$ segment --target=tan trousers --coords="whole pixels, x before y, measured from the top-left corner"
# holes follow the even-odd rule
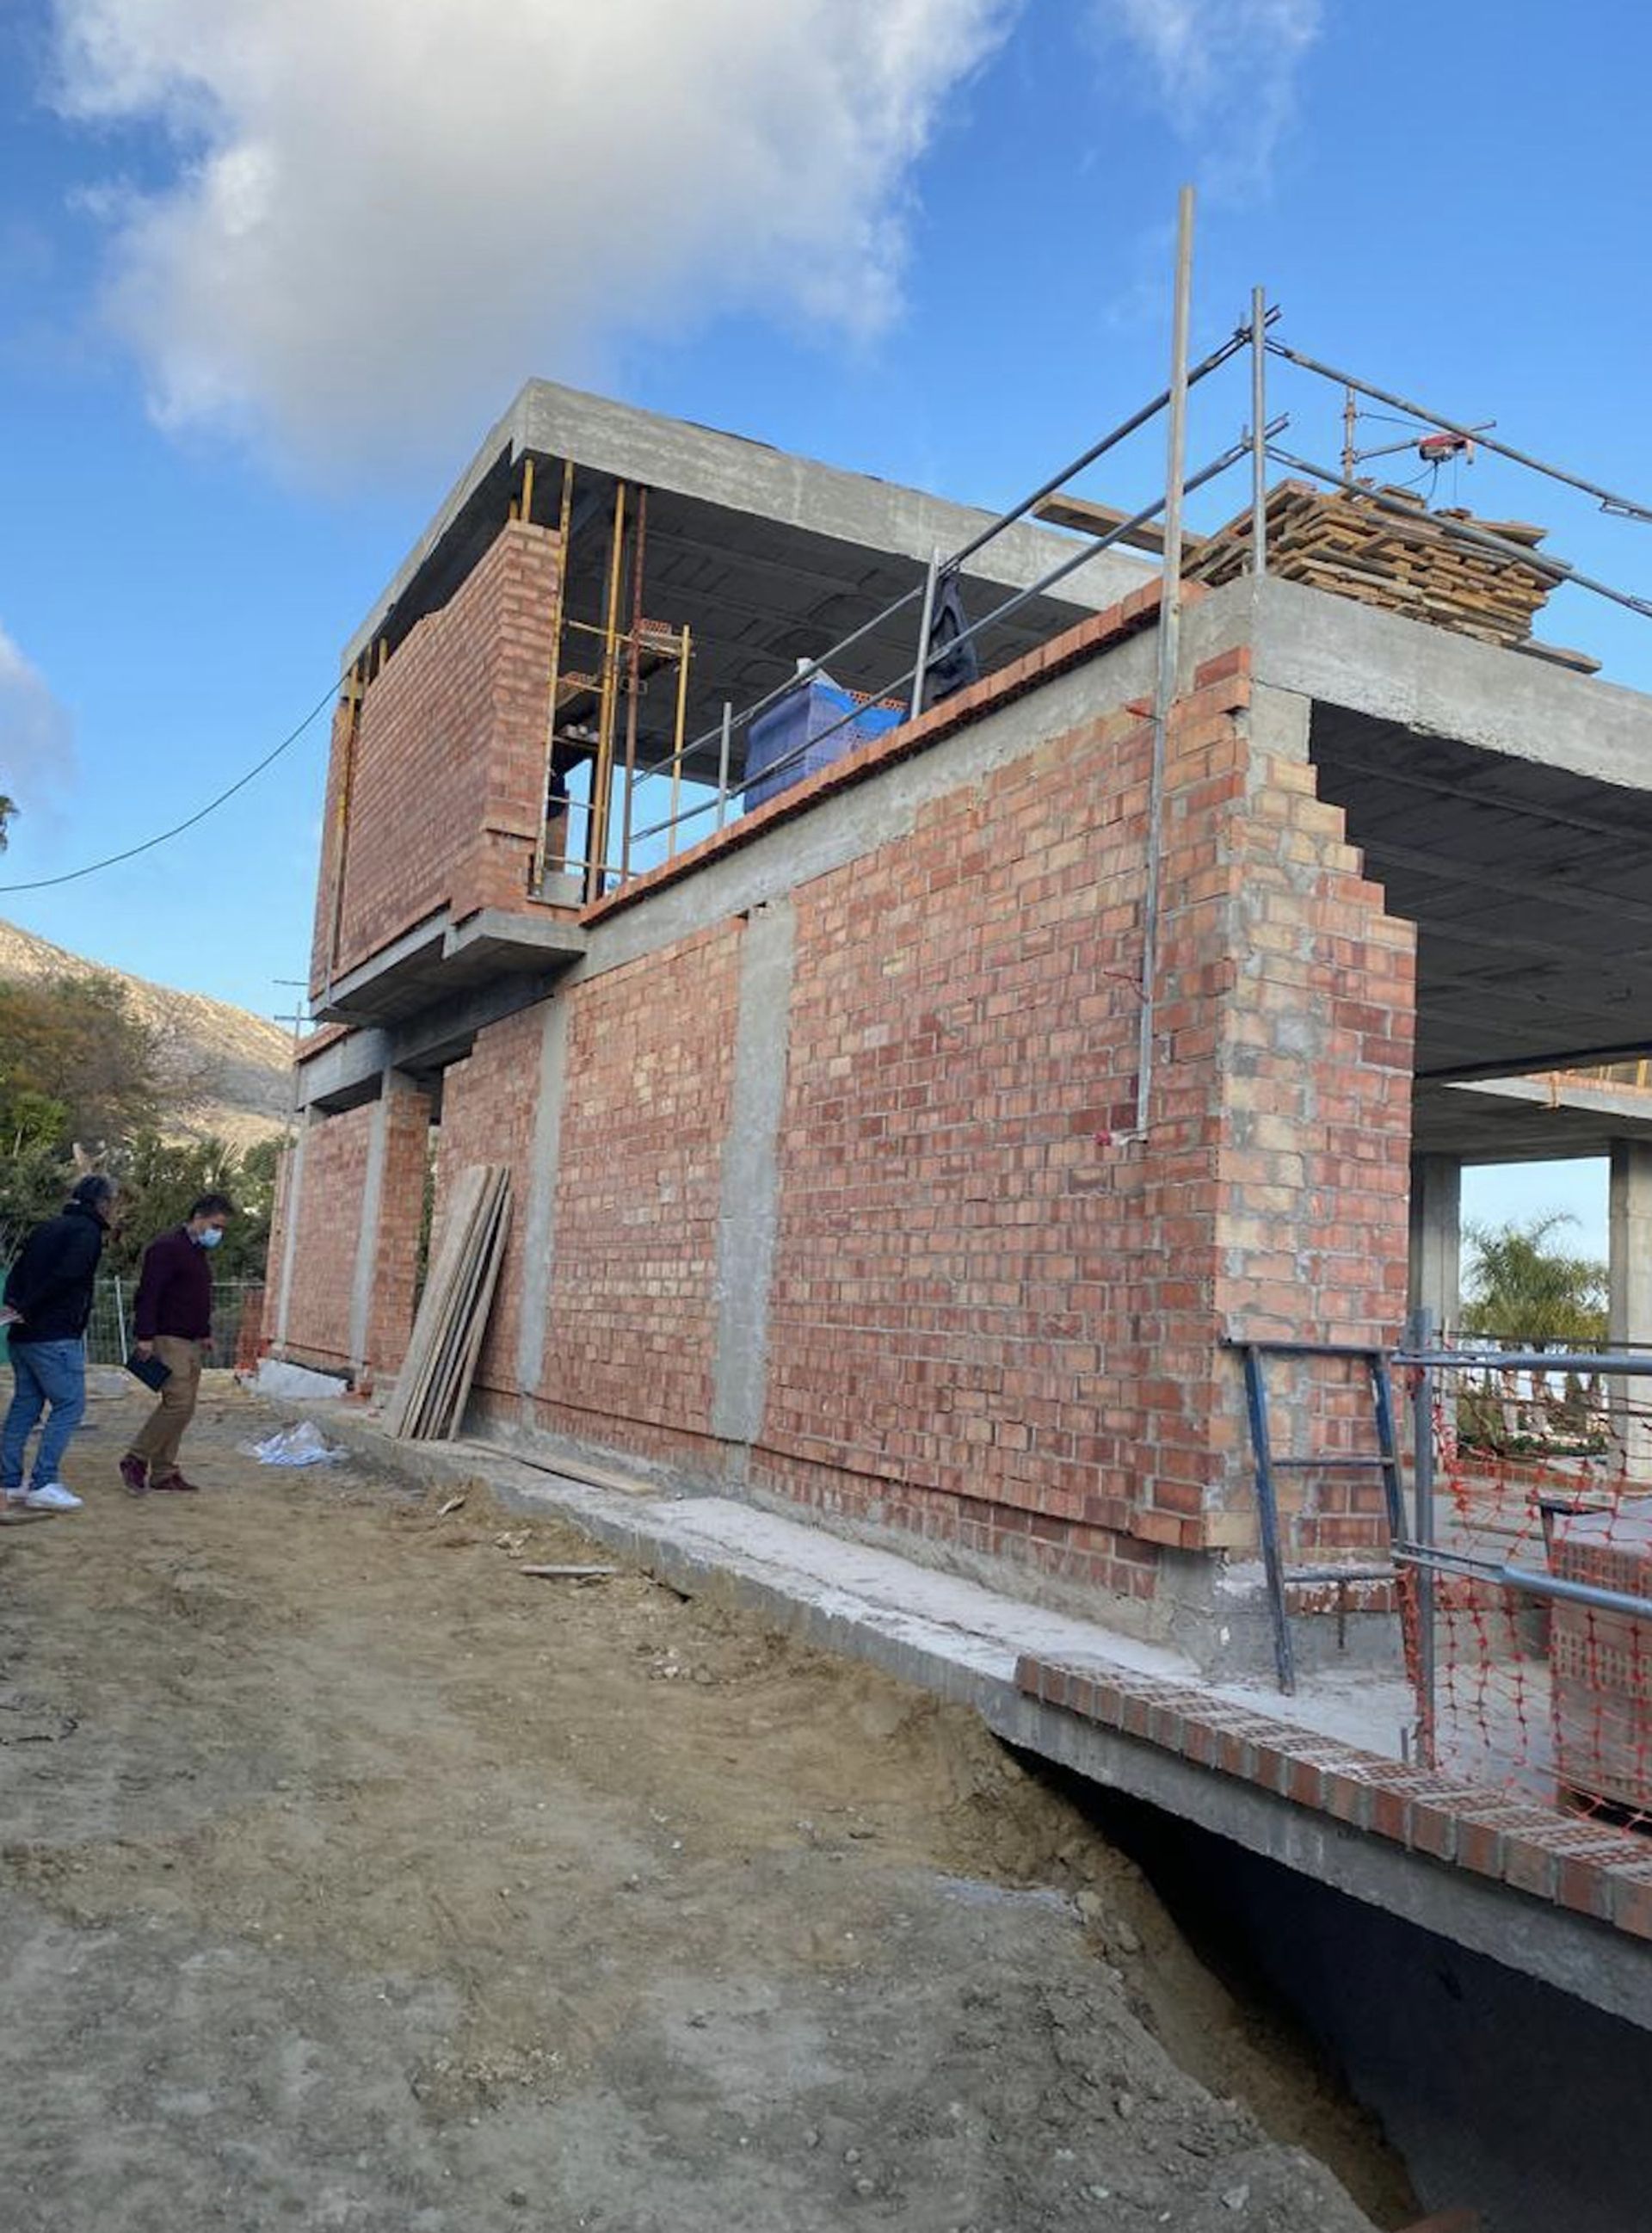
[[[157,1336],[152,1344],[155,1356],[170,1369],[170,1377],[159,1391],[158,1404],[131,1444],[131,1454],[146,1462],[154,1478],[164,1478],[178,1469],[178,1455],[183,1436],[195,1411],[202,1368],[202,1344],[176,1337]]]

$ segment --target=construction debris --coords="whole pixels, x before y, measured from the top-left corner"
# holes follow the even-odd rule
[[[460,1170],[452,1186],[402,1370],[383,1417],[387,1431],[400,1439],[448,1440],[458,1431],[474,1376],[504,1252],[509,1214],[510,1175],[506,1166],[475,1165]]]
[[[580,1584],[612,1578],[619,1570],[612,1566],[535,1564],[520,1566],[518,1572],[527,1577],[572,1580]]]
[[[1562,571],[1535,557],[1529,563],[1450,531],[1453,523],[1533,552],[1547,531],[1525,522],[1480,520],[1460,508],[1432,512],[1415,492],[1389,486],[1359,495],[1319,490],[1300,480],[1285,480],[1269,491],[1266,507],[1266,563],[1270,573],[1506,648],[1519,648],[1590,672],[1599,664],[1583,654],[1531,642],[1531,628]],[[1252,519],[1248,510],[1205,541],[1186,562],[1186,576],[1213,587],[1232,579],[1249,567]]]

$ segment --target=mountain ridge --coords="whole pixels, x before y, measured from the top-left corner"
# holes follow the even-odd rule
[[[123,986],[131,1012],[153,1033],[162,1091],[161,1134],[167,1138],[197,1139],[211,1135],[241,1150],[283,1130],[291,1110],[291,1039],[274,1023],[214,997],[163,986],[114,966],[95,962],[0,919],[0,980],[37,981],[58,976],[111,978]]]

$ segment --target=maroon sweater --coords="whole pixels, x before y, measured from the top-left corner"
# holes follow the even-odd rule
[[[134,1339],[150,1342],[158,1335],[198,1340],[208,1338],[211,1331],[212,1278],[207,1252],[191,1239],[185,1227],[181,1227],[154,1240],[145,1253],[133,1312]]]

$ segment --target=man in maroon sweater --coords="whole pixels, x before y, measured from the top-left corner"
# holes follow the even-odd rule
[[[218,1246],[235,1207],[225,1195],[213,1192],[198,1197],[183,1225],[153,1240],[146,1250],[133,1311],[133,1357],[155,1357],[169,1369],[158,1403],[119,1465],[121,1476],[129,1492],[195,1490],[178,1468],[180,1440],[194,1412],[204,1358],[211,1345],[212,1284],[210,1252]]]

